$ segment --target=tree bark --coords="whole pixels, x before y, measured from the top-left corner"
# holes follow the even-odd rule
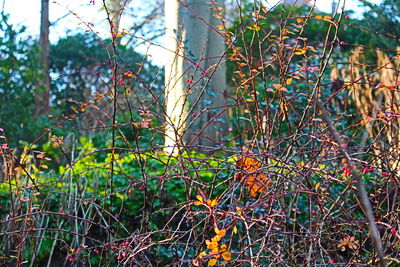
[[[176,53],[170,53],[170,58],[167,63],[165,77],[167,115],[166,136],[165,143],[169,152],[177,152],[170,147],[183,145],[183,141],[190,146],[196,146],[197,149],[204,150],[208,147],[218,146],[222,141],[228,128],[227,114],[224,110],[227,103],[226,69],[224,60],[225,44],[223,36],[216,32],[217,26],[220,22],[213,14],[220,11],[214,11],[213,4],[206,0],[190,0],[185,2],[185,7],[176,0],[167,0],[165,8],[168,42],[168,49]],[[224,1],[220,0],[214,4],[221,7]],[[172,7],[176,8],[173,14]],[[172,27],[172,20],[175,25]]]
[[[49,65],[49,50],[50,46],[49,37],[49,0],[41,0],[41,13],[40,36],[39,42],[40,52],[40,57],[41,71],[43,78],[39,82],[38,90],[36,94],[35,101],[35,115],[42,115],[50,113],[50,88]]]
[[[166,48],[169,51],[166,53],[167,63],[165,67],[165,100],[166,106],[165,139],[165,151],[171,153],[176,153],[181,145],[183,145],[183,131],[185,126],[185,122],[187,118],[187,100],[185,90],[185,84],[183,78],[183,63],[182,42],[182,26],[180,26],[182,21],[182,15],[178,0],[165,0],[165,14],[166,36],[167,41]]]

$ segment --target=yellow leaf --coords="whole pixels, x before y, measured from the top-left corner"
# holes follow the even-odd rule
[[[193,204],[197,206],[204,204],[203,203],[199,201],[195,201]]]
[[[53,147],[55,148],[60,146],[60,144],[58,143],[53,143]]]
[[[216,227],[215,226],[214,230],[216,234],[219,234],[220,232],[220,230]]]
[[[217,259],[214,258],[212,259],[208,262],[208,266],[215,266],[217,262]]]
[[[316,192],[319,188],[320,187],[320,183],[317,183],[315,186],[315,187]]]
[[[225,244],[221,245],[220,248],[221,252],[223,252],[227,250],[227,245]]]
[[[302,55],[306,53],[307,50],[303,48],[297,48],[295,53],[294,54],[298,55]]]
[[[322,19],[322,16],[319,16],[319,15],[314,18],[318,19]]]
[[[231,253],[227,251],[225,252],[224,252],[220,255],[222,256],[224,260],[228,261],[231,260]]]
[[[215,199],[211,201],[211,205],[209,206],[213,207],[217,205],[218,204],[217,199],[216,201]]]
[[[221,237],[219,235],[215,235],[215,236],[211,238],[211,242],[217,244],[218,245],[219,240],[220,242]]]
[[[237,233],[237,229],[236,224],[233,228],[233,234],[236,234]]]
[[[204,202],[203,197],[199,195],[196,195],[196,197],[200,202]]]
[[[251,26],[246,27],[251,30],[258,31],[261,29],[259,25],[257,24],[255,24]]]
[[[236,209],[239,215],[242,215],[243,213],[240,207],[238,206],[236,206]],[[237,178],[237,177],[236,176],[236,178]],[[236,227],[236,226],[235,225],[235,227]]]
[[[286,84],[289,85],[291,84],[293,79],[292,78],[288,78],[286,81]]]

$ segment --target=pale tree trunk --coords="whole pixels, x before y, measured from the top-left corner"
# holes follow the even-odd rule
[[[165,0],[165,20],[167,44],[166,46],[167,52],[165,56],[167,57],[165,69],[165,96],[166,108],[165,141],[165,150],[170,153],[175,153],[179,151],[179,147],[182,145],[183,133],[187,116],[186,105],[185,84],[183,78],[183,68],[182,39],[182,26],[180,25],[182,21],[182,15],[180,15],[180,8],[177,0]]]
[[[186,1],[188,7],[181,6],[177,1],[170,0],[166,2],[166,24],[171,23],[171,13],[169,9],[172,4],[168,2],[174,2],[178,10],[174,13],[180,17],[174,19],[175,27],[179,26],[183,27],[183,32],[177,31],[170,33],[169,40],[180,41],[183,45],[184,55],[182,59],[182,50],[178,45],[174,48],[171,44],[168,49],[180,52],[173,55],[166,65],[166,91],[167,113],[166,145],[172,145],[167,140],[177,143],[178,139],[170,138],[174,128],[182,145],[182,137],[189,146],[197,146],[201,151],[207,147],[214,147],[220,145],[228,127],[227,114],[224,109],[227,103],[226,69],[224,60],[225,46],[224,37],[217,32],[217,27],[221,22],[213,16],[214,12],[222,12],[214,10],[214,6],[209,0],[194,0]],[[214,4],[221,7],[223,3],[221,0]],[[173,113],[183,111],[183,116]],[[176,26],[176,21],[183,21]],[[179,118],[179,123],[172,118]],[[167,106],[174,106],[173,110]],[[172,119],[169,125],[168,118]],[[176,37],[181,36],[181,40]]]
[[[113,33],[118,34],[118,33],[120,26],[121,15],[122,15],[124,7],[132,0],[120,1],[122,0],[109,0],[107,3],[107,7],[110,14],[113,25],[114,26],[112,30]],[[119,39],[120,38],[116,39],[119,40]]]
[[[38,90],[35,97],[35,114],[38,115],[48,114],[50,111],[50,88],[49,65],[49,50],[50,46],[49,37],[49,0],[41,0],[41,13],[40,36],[39,42],[40,52],[40,56],[41,72],[44,78],[40,80],[38,86]]]

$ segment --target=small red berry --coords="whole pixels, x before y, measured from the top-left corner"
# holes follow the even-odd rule
[[[392,227],[391,232],[394,236],[395,235],[397,231],[393,228]]]
[[[371,170],[367,167],[366,166],[363,170],[363,172],[364,174],[369,172]]]
[[[110,243],[105,243],[104,246],[106,246],[106,247],[110,246]]]
[[[349,15],[346,15],[345,18],[348,19],[349,19]]]
[[[100,251],[96,249],[92,250],[95,252],[93,253],[99,254],[100,252]]]
[[[123,258],[120,254],[117,258],[118,261],[122,260]]]
[[[344,41],[340,41],[340,45],[343,45],[341,46],[345,45],[345,42]]]
[[[118,82],[117,84],[120,85],[125,85],[125,83],[123,79],[121,78]]]
[[[196,117],[197,113],[193,113],[192,116],[192,117]]]
[[[387,177],[390,175],[386,172],[384,172],[383,171],[382,176]]]
[[[332,263],[335,263],[335,260],[333,258],[329,261]]]
[[[375,169],[374,165],[373,167],[372,165],[369,169],[370,171],[374,171]]]
[[[110,28],[113,29],[114,28],[114,24],[110,24]]]
[[[71,257],[67,260],[70,262],[73,262],[74,260],[75,259]]]

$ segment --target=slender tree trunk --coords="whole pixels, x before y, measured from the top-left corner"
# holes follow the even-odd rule
[[[192,120],[187,136],[187,143],[190,145],[199,145],[203,147],[215,147],[219,145],[223,142],[223,138],[226,134],[229,127],[227,113],[225,110],[227,103],[227,93],[226,66],[224,57],[225,51],[225,41],[223,36],[218,33],[218,26],[222,22],[214,15],[224,11],[215,9],[216,6],[223,8],[223,0],[215,1],[213,6],[209,1],[201,0],[192,0],[193,5],[192,8],[198,15],[190,13],[192,24],[188,24],[192,28],[187,28],[188,36],[190,31],[192,43],[188,37],[189,49],[189,55],[192,53],[195,57],[200,59],[201,65],[207,76],[203,75],[201,71],[197,71],[197,75],[193,75],[197,82],[202,77],[194,93],[189,95],[190,104],[194,105],[194,111],[197,115]],[[201,17],[205,22],[200,19]]]
[[[165,18],[167,45],[168,52],[166,53],[167,61],[165,68],[165,95],[166,109],[165,142],[165,150],[170,153],[176,153],[181,145],[183,145],[183,132],[187,116],[187,100],[185,90],[185,84],[183,78],[183,73],[182,28],[181,24],[182,20],[182,16],[178,0],[165,0]]]
[[[221,23],[214,15],[214,9],[214,5],[207,0],[186,0],[187,8],[175,0],[165,0],[165,9],[168,44],[168,49],[176,53],[170,53],[166,66],[165,77],[167,115],[166,124],[166,136],[165,143],[169,152],[178,152],[170,147],[182,145],[184,140],[186,144],[201,149],[205,147],[214,147],[220,144],[229,126],[226,113],[224,109],[227,102],[226,68],[224,59],[225,45],[224,38],[216,32],[217,25]],[[221,6],[224,1],[219,2],[214,4]]]
[[[40,80],[37,93],[35,99],[35,111],[36,115],[41,115],[50,113],[50,88],[49,65],[49,50],[50,46],[49,37],[49,0],[41,0],[41,13],[40,36],[39,42],[40,52],[40,61],[43,78]]]

